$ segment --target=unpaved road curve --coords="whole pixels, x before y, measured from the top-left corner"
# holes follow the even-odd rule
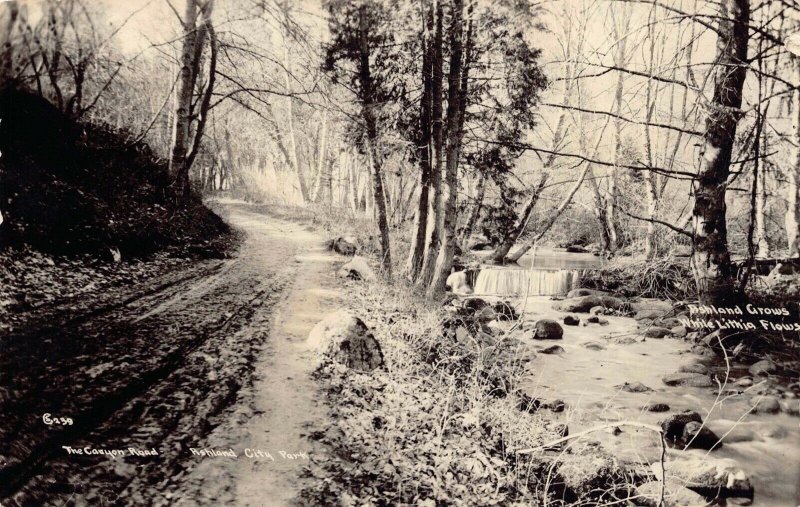
[[[248,235],[234,260],[208,262],[197,275],[129,300],[126,304],[72,324],[33,335],[2,337],[0,364],[0,496],[1,505],[136,505],[205,504],[280,505],[288,503],[298,490],[305,457],[323,451],[306,439],[324,410],[308,375],[314,360],[300,345],[322,312],[339,298],[332,272],[337,259],[322,248],[322,238],[295,224],[256,214],[244,203],[221,203],[228,221]],[[196,456],[190,449],[234,450],[238,458]],[[72,418],[75,424],[61,427],[42,423],[42,414]],[[245,448],[263,452],[263,458],[245,457]],[[128,449],[154,452],[158,455],[134,456]],[[124,451],[124,455],[108,456],[113,450]]]

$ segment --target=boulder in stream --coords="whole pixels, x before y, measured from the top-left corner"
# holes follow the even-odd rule
[[[566,488],[578,497],[609,488],[623,473],[623,469],[616,457],[602,447],[599,443],[591,441],[583,442],[578,440],[571,447],[572,452],[560,454],[556,467],[556,474],[561,480]]]
[[[550,319],[540,319],[535,322],[532,338],[539,340],[554,340],[563,338],[563,329],[557,321]]]
[[[384,358],[380,345],[364,322],[359,318],[347,311],[342,310],[330,314],[317,323],[308,336],[306,343],[309,348],[315,350],[322,356],[344,365],[349,368],[361,371],[370,371],[384,365]]]
[[[513,304],[509,301],[498,301],[492,307],[498,320],[510,321],[519,320],[519,315],[516,309]]]
[[[690,387],[696,387],[700,388],[711,387],[714,385],[708,375],[696,373],[689,373],[678,372],[667,375],[661,379],[667,386]]]
[[[644,410],[655,413],[666,412],[670,410],[670,406],[668,404],[660,402],[648,402],[643,408]]]
[[[587,296],[609,296],[610,294],[606,291],[584,288],[578,288],[569,291],[566,296],[568,298],[573,298]]]
[[[542,354],[555,355],[559,355],[565,353],[565,349],[559,345],[553,345],[540,350],[538,351]]]
[[[366,259],[360,256],[354,256],[351,261],[343,265],[339,270],[337,274],[341,277],[367,281],[375,281],[377,277],[374,271],[368,263]]]
[[[753,413],[769,414],[774,414],[780,412],[781,408],[778,398],[774,396],[756,396],[751,399],[751,405],[754,406]]]
[[[446,281],[446,288],[450,290],[453,294],[460,295],[468,295],[473,293],[468,283],[466,271],[456,271],[449,275]]]
[[[751,375],[755,376],[764,375],[764,376],[772,374],[776,372],[777,370],[775,363],[768,359],[764,359],[755,363],[749,367],[749,371]]]
[[[564,324],[568,326],[576,326],[580,324],[580,318],[576,316],[570,315],[566,315],[563,319]]]
[[[701,455],[682,454],[679,458],[668,461],[665,465],[668,481],[673,478],[679,480],[688,488],[708,498],[753,498],[754,490],[749,478],[736,461],[729,459],[722,459]],[[661,479],[661,464],[657,462],[651,464],[651,470],[657,479]]]
[[[669,444],[679,449],[692,448],[709,449],[721,447],[720,438],[709,429],[703,425],[702,418],[697,412],[691,411],[685,411],[670,416],[660,423],[663,433],[665,441]]]
[[[707,503],[704,497],[697,493],[688,489],[678,481],[673,479],[668,479],[666,483],[662,485],[662,481],[650,481],[640,485],[636,489],[637,496],[636,500],[637,504],[646,507],[658,507],[663,504],[660,503],[662,487],[664,491],[664,500],[663,507],[670,507],[705,506]]]
[[[701,363],[693,360],[694,361],[689,361],[680,365],[677,372],[684,373],[708,374],[708,367]]]
[[[678,338],[684,338],[686,337],[688,333],[688,329],[686,327],[682,325],[677,325],[679,326],[671,327],[670,331],[672,335]]]
[[[571,313],[587,313],[594,307],[600,306],[618,312],[625,312],[629,311],[629,307],[628,303],[621,299],[611,296],[602,295],[600,296],[589,295],[587,296],[568,298],[554,303],[552,307],[556,310]]]
[[[671,330],[669,329],[657,326],[652,326],[645,329],[642,333],[646,338],[653,338],[660,339],[665,337],[671,334]]]
[[[634,382],[630,383],[626,382],[622,384],[615,386],[618,389],[625,392],[634,393],[639,393],[650,392],[654,390],[640,382]]]

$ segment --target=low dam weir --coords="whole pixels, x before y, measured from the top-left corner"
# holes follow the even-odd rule
[[[545,296],[564,295],[571,290],[579,287],[581,276],[584,270],[576,269],[540,268],[481,266],[474,283],[473,291],[475,295],[520,296]]]

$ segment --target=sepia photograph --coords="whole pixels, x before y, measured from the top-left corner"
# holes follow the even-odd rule
[[[800,3],[796,0],[0,0],[0,507],[77,506],[586,507],[800,507]]]

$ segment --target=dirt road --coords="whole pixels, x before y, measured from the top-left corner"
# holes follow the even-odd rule
[[[116,307],[54,329],[46,327],[32,334],[2,337],[0,364],[0,438],[0,501],[3,505],[28,504],[202,504],[281,505],[289,502],[302,484],[298,478],[311,455],[323,451],[305,437],[325,411],[308,376],[314,360],[300,346],[313,325],[340,298],[332,272],[338,258],[324,251],[322,238],[299,225],[256,214],[246,204],[229,202],[220,205],[228,221],[245,232],[247,238],[234,259],[205,262],[166,284],[154,279]]]

